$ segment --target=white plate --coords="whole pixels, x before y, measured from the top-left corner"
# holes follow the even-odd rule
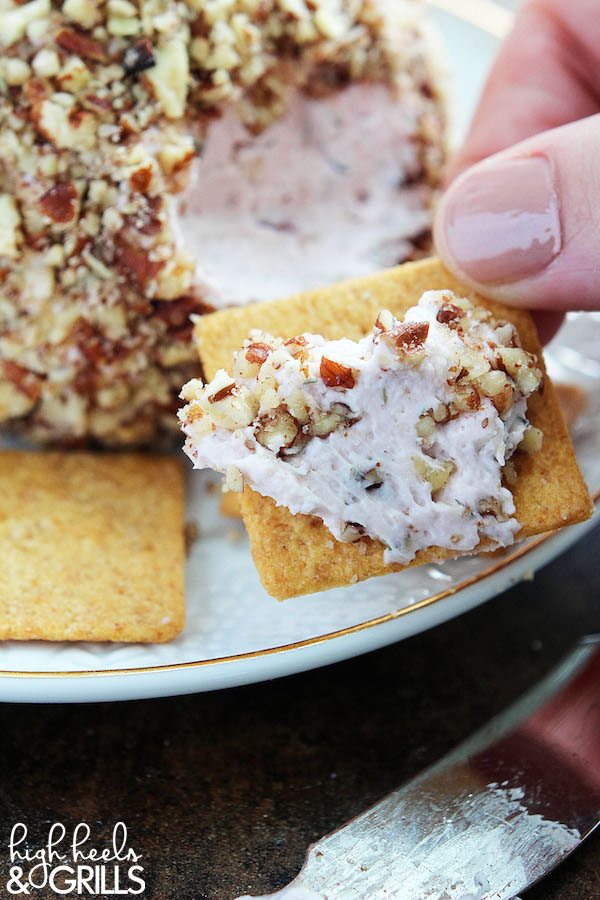
[[[224,520],[217,514],[218,496],[208,491],[208,479],[194,475],[189,482],[188,519],[197,519],[203,533],[191,553],[187,569],[188,621],[184,634],[172,644],[155,646],[8,642],[0,647],[0,700],[33,702],[114,700],[153,697],[215,689],[273,678],[338,661],[414,635],[470,609],[534,572],[567,548],[590,527],[590,523],[515,548],[503,557],[463,559],[436,566],[427,566],[353,586],[278,604],[261,589],[242,527]],[[457,17],[463,0],[435,0],[453,11],[435,13],[456,70],[452,92],[462,100],[454,118],[459,131],[463,130],[507,19],[494,14],[493,3],[464,0],[464,16],[476,14],[480,25],[489,24],[489,32]],[[581,383],[597,403],[600,391],[600,316],[573,317],[551,348],[550,363],[555,374]],[[591,409],[575,434],[578,455],[592,492],[600,492],[600,430],[596,410]]]

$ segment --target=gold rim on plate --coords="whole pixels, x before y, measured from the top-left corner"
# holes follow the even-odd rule
[[[202,668],[208,666],[269,656],[320,644],[336,638],[358,633],[400,618],[410,613],[432,605],[495,574],[550,539],[556,531],[529,541],[483,571],[463,580],[455,585],[413,604],[355,625],[285,645],[205,660],[129,668],[70,671],[34,671],[0,670],[0,678],[80,678],[151,674],[159,672]],[[429,4],[498,38],[503,38],[512,26],[513,14],[491,0],[429,0]]]

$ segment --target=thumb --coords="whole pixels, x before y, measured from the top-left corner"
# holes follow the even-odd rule
[[[600,309],[600,168],[597,163],[600,152],[600,114],[535,136],[472,167],[451,183],[440,203],[435,221],[435,242],[439,253],[450,270],[485,296],[511,304],[542,310]]]

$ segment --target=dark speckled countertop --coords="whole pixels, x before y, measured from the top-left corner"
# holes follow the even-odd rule
[[[32,846],[42,842],[53,820],[71,827],[81,821],[89,822],[97,845],[109,844],[115,821],[126,821],[131,846],[143,856],[146,897],[161,900],[230,900],[240,893],[272,891],[288,882],[299,870],[308,844],[356,814],[432,762],[526,690],[561,658],[582,634],[600,630],[600,590],[597,531],[536,577],[457,620],[390,648],[328,668],[274,682],[217,693],[171,699],[91,706],[0,706],[0,898],[8,897],[8,835],[15,821],[28,824]],[[591,840],[526,897],[530,900],[596,900],[600,897],[600,837]]]

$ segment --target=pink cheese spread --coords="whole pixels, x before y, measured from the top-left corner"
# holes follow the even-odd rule
[[[207,386],[196,380],[183,387],[182,397],[188,402],[180,414],[188,454],[197,468],[211,468],[226,475],[228,487],[241,491],[245,484],[296,514],[319,516],[337,541],[355,541],[367,536],[385,544],[387,562],[409,563],[418,551],[435,545],[461,553],[474,550],[482,541],[501,548],[513,542],[520,528],[510,487],[512,465],[507,462],[520,444],[535,450],[542,435],[527,422],[527,397],[539,387],[542,375],[533,356],[521,348],[514,327],[448,292],[427,292],[400,322],[387,311],[381,312],[371,333],[357,342],[347,339],[328,341],[319,335],[305,334],[286,340],[255,332],[235,356],[232,375],[222,369]]]

